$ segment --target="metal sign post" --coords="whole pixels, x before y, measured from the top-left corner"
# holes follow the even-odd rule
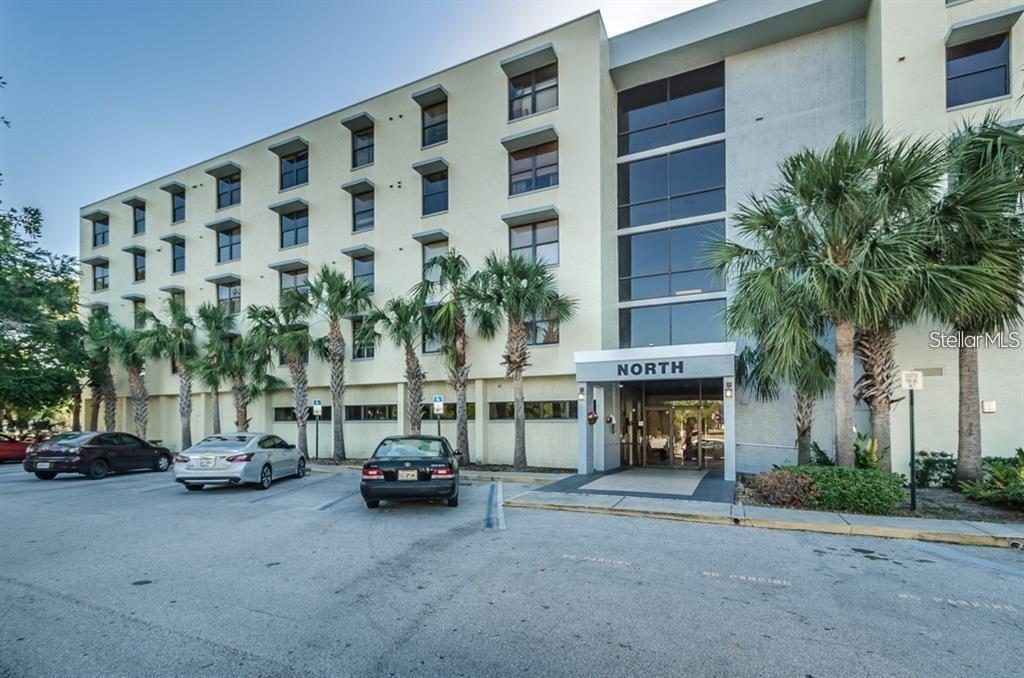
[[[444,395],[435,395],[433,398],[433,410],[437,423],[437,434],[439,438],[441,435],[441,415],[443,415],[444,409]]]
[[[312,409],[315,420],[315,458],[319,459],[319,423],[322,416],[323,404],[322,399],[313,399]]]
[[[903,371],[902,376],[902,387],[909,392],[909,413],[910,421],[909,425],[910,441],[910,509],[916,512],[916,461],[915,436],[914,392],[923,388],[923,373],[919,371]]]

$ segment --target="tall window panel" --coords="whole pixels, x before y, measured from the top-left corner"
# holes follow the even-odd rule
[[[296,153],[286,156],[280,158],[280,186],[281,190],[308,183],[308,150],[303,150]]]
[[[513,120],[523,117],[555,108],[558,104],[558,66],[556,62],[527,73],[513,77],[509,79],[509,120]]]
[[[146,257],[144,253],[132,253],[133,263],[133,273],[134,281],[138,282],[146,280]]]
[[[724,132],[725,102],[724,62],[625,90],[619,94],[618,131],[618,155],[626,155]]]
[[[218,250],[217,259],[218,263],[233,261],[240,259],[241,253],[241,238],[240,227],[226,230],[219,231],[217,235],[218,241]]]
[[[109,285],[109,265],[106,263],[97,263],[92,265],[93,275],[93,291],[102,291],[108,289]]]
[[[711,144],[619,165],[618,170],[618,224],[620,228],[650,224],[725,211],[725,141]]]
[[[374,160],[374,128],[371,126],[352,133],[352,168],[354,169],[372,164]]]
[[[422,245],[423,265],[423,279],[437,282],[440,277],[440,271],[438,267],[431,264],[432,260],[448,253],[449,245],[447,240],[430,243],[426,243]]]
[[[619,298],[623,301],[724,291],[724,281],[705,260],[709,244],[725,239],[725,222],[719,220],[700,224],[672,228],[619,237]]]
[[[234,315],[240,313],[241,309],[241,286],[240,282],[231,282],[217,284],[217,302],[219,307],[228,315]]]
[[[146,211],[145,206],[136,206],[138,205],[132,207],[133,213],[133,235],[137,235],[144,234],[146,230]]]
[[[174,242],[172,245],[172,273],[180,273],[185,271],[185,244],[182,242]]]
[[[423,197],[423,208],[422,212],[424,216],[446,211],[448,207],[448,169],[431,174],[422,177]]]
[[[374,289],[374,257],[371,255],[368,256],[353,258],[353,280],[357,282],[361,282],[367,285],[370,292],[372,293]]]
[[[94,247],[102,246],[108,244],[109,240],[109,219],[101,219],[93,222],[93,237],[92,239]]]
[[[509,154],[509,195],[514,195],[552,186],[558,185],[558,142],[554,141],[518,151]]]
[[[560,340],[560,329],[559,324],[556,320],[544,318],[540,318],[535,316],[526,322],[527,339],[528,345],[540,345],[557,344]]]
[[[308,267],[303,267],[280,272],[280,296],[283,297],[288,293],[292,291],[303,293],[307,292],[309,288],[308,281]]]
[[[559,261],[559,232],[558,219],[509,228],[510,254],[517,255],[531,261],[537,261],[550,266],[557,265]]]
[[[374,342],[361,336],[363,327],[365,323],[363,318],[354,318],[352,321],[352,355],[353,359],[369,359],[374,357],[375,349]]]
[[[171,195],[172,209],[172,223],[178,223],[184,221],[186,216],[186,201],[185,192],[183,191]]]
[[[1009,34],[1005,33],[946,48],[946,107],[954,107],[1004,96],[1010,94],[1009,45]]]
[[[146,307],[145,301],[140,299],[136,299],[132,301],[133,315],[133,325],[135,329],[143,329],[146,321],[144,314]]]
[[[448,137],[448,102],[447,100],[422,108],[422,146],[429,146],[447,141]]]
[[[303,209],[280,216],[280,229],[281,233],[280,242],[280,247],[284,248],[307,244],[309,228],[308,209]]]
[[[620,348],[633,348],[723,341],[725,337],[722,317],[725,307],[725,299],[619,309]]]
[[[237,173],[224,177],[217,178],[217,208],[225,208],[240,203],[241,197],[241,173]]]
[[[352,196],[353,223],[353,232],[357,232],[366,231],[374,228],[375,208],[375,195],[373,190],[360,193]]]

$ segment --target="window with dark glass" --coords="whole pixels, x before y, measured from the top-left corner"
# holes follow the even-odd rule
[[[620,309],[620,348],[629,348],[723,341],[725,337],[722,316],[725,306],[725,299],[715,299],[674,304]]]
[[[560,337],[560,331],[559,324],[556,320],[533,317],[524,324],[527,332],[527,341],[529,345],[542,345],[555,344],[559,343]]]
[[[352,195],[353,222],[353,232],[358,232],[372,229],[374,226],[374,209],[375,205],[374,190]]]
[[[725,112],[724,62],[642,85],[620,92],[618,119],[618,155],[625,155],[724,132]]]
[[[288,367],[288,357],[283,354],[279,354],[278,357],[279,362],[279,366],[284,367]],[[308,365],[309,361],[309,351],[302,351],[301,358],[303,365]]]
[[[705,260],[710,244],[725,239],[725,221],[710,222],[619,237],[619,298],[623,301],[704,293],[724,290],[724,281]]]
[[[368,339],[361,336],[364,323],[363,318],[354,318],[352,321],[352,355],[353,359],[365,359],[374,357],[375,349],[374,343],[372,339]]]
[[[558,90],[557,63],[553,63],[524,74],[509,78],[509,121],[555,108],[558,104]]]
[[[288,292],[293,290],[302,293],[308,292],[308,267],[303,267],[280,272],[280,294],[282,297]]]
[[[308,243],[308,209],[303,209],[280,216],[280,227],[281,231],[280,246],[284,248]]]
[[[452,402],[445,402],[443,408],[443,412],[439,417],[433,412],[433,403],[424,403],[421,408],[421,416],[424,421],[441,419],[447,421],[455,420],[457,415],[456,403]],[[471,420],[475,419],[475,402],[466,402],[467,415],[467,419]]]
[[[145,301],[137,299],[132,301],[134,329],[142,329],[145,325],[145,317],[143,314],[146,309]]]
[[[172,205],[172,223],[177,223],[185,220],[186,213],[186,203],[185,192],[183,191],[171,195]]]
[[[443,142],[448,139],[448,102],[446,100],[430,106],[424,107],[422,111],[422,143],[424,147]]]
[[[231,282],[217,284],[217,302],[219,307],[227,314],[231,315],[238,314],[241,310],[241,287],[240,282]]]
[[[438,282],[440,275],[440,271],[438,267],[431,264],[432,259],[448,254],[448,240],[444,240],[435,242],[423,244],[422,248],[423,264],[423,279],[433,282]]]
[[[296,153],[286,156],[280,158],[280,189],[285,189],[304,184],[308,182],[308,150],[303,150]]]
[[[174,291],[170,293],[170,297],[172,301],[178,304],[185,304],[185,293],[182,291]]]
[[[241,238],[240,227],[226,230],[219,231],[217,236],[218,240],[218,252],[217,261],[220,263],[236,260],[240,258],[241,250]]]
[[[541,262],[546,265],[557,265],[559,261],[558,219],[554,219],[510,228],[510,254],[518,255],[528,260]]]
[[[185,244],[182,242],[174,242],[172,245],[172,273],[179,273],[185,271]]]
[[[370,255],[368,256],[358,257],[353,259],[353,280],[356,282],[361,282],[367,285],[371,293],[374,288],[374,257]]]
[[[345,419],[349,421],[395,421],[398,417],[398,405],[393,405],[381,404],[379,405],[351,405],[345,406]]]
[[[423,312],[423,319],[421,327],[421,349],[424,354],[438,353],[443,346],[443,342],[441,334],[432,328],[433,314],[438,307],[434,305],[428,305]]]
[[[217,179],[217,188],[218,194],[217,207],[222,208],[234,205],[240,203],[241,185],[241,173],[236,173],[225,177],[221,177]]]
[[[295,411],[293,407],[274,407],[274,422],[292,422],[296,421]],[[320,421],[331,421],[332,407],[325,404],[322,408],[322,413],[320,417]],[[314,419],[313,408],[309,406],[307,418],[311,420]]]
[[[97,264],[92,265],[93,273],[93,291],[100,291],[108,289],[109,285],[109,266],[106,264]]]
[[[556,185],[558,184],[558,142],[556,141],[509,153],[509,193],[513,195]]]
[[[448,209],[448,171],[445,170],[431,174],[422,177],[423,195],[423,215],[427,215],[445,211]]]
[[[352,133],[352,167],[353,169],[365,166],[373,163],[374,159],[374,128],[371,126]]]
[[[1009,95],[1009,34],[1005,33],[946,48],[946,107],[953,107],[1003,96]]]
[[[146,227],[146,211],[144,206],[133,206],[133,235],[137,235],[145,233]]]
[[[525,418],[529,420],[575,420],[578,415],[578,400],[565,400],[563,401],[528,401],[524,402],[525,410]],[[488,406],[490,420],[515,420],[515,402],[490,402]]]
[[[146,257],[144,253],[133,253],[133,269],[134,281],[144,281],[146,277]]]
[[[618,169],[618,226],[623,228],[725,211],[725,145],[723,141],[620,165]]]
[[[109,219],[101,219],[93,222],[93,246],[95,247],[108,244],[109,238]]]

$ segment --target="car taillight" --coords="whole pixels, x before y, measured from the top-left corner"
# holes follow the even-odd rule
[[[182,464],[187,464],[190,460],[189,456],[179,454],[175,456],[175,463]]]
[[[227,458],[227,461],[232,463],[239,462],[247,462],[251,460],[253,456],[253,453],[247,453],[239,455],[232,456]]]
[[[364,468],[362,471],[362,479],[367,481],[380,480],[384,480],[384,474],[380,469],[376,468]]]
[[[436,468],[432,470],[432,478],[444,479],[453,478],[454,476],[454,468]]]

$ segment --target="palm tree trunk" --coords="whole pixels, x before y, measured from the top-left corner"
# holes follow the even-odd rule
[[[301,453],[308,458],[307,422],[309,413],[308,380],[306,371],[301,356],[288,356],[288,363],[293,385],[294,403],[294,410],[297,426],[297,445]]]
[[[131,403],[134,428],[135,434],[142,439],[146,439],[146,431],[148,423],[148,396],[140,367],[132,367],[127,370],[130,394],[129,398]]]
[[[333,458],[338,461],[344,460],[346,456],[343,422],[344,418],[345,362],[346,343],[342,333],[340,320],[331,318],[329,322],[328,345],[330,372],[330,390],[332,402],[332,420]],[[300,435],[305,436],[304,425]]]
[[[524,469],[527,465],[525,441],[525,402],[523,386],[523,373],[528,365],[529,358],[526,329],[523,321],[511,318],[507,318],[508,330],[503,361],[506,367],[506,376],[511,378],[513,382],[514,404],[514,446],[513,467],[518,470]]]
[[[244,380],[240,377],[233,377],[232,389],[233,403],[235,411],[235,423],[236,431],[244,432],[248,431],[249,419],[247,413],[247,403],[245,395],[245,385]]]
[[[408,388],[407,397],[407,415],[411,432],[418,435],[421,431],[423,391],[425,376],[414,346],[408,345],[405,348],[406,365],[405,376]]]
[[[834,404],[835,425],[834,442],[834,457],[838,466],[853,467],[855,462],[853,449],[854,437],[853,431],[854,421],[853,417],[854,407],[854,327],[849,321],[835,322],[835,381]]]
[[[99,414],[103,399],[101,385],[96,383],[90,383],[91,398],[89,416],[89,431],[97,431],[99,427]]]
[[[981,477],[981,437],[977,346],[974,342],[961,341],[958,356],[959,397],[958,418],[958,447],[955,479],[959,482],[967,481],[976,483]],[[962,336],[965,340],[973,336],[965,332]]]
[[[802,391],[797,390],[795,394],[796,405],[795,410],[795,417],[797,432],[797,440],[798,464],[803,465],[811,463],[811,451],[812,435],[813,413],[815,401],[814,397]]]
[[[462,452],[462,459],[467,465],[471,460],[468,432],[468,423],[467,390],[470,367],[467,363],[467,341],[465,329],[465,318],[461,317],[456,321],[455,334],[455,352],[457,369],[453,375],[454,379],[452,385],[456,395],[456,449]]]
[[[109,364],[105,370],[103,389],[104,423],[106,431],[112,431],[116,430],[116,409],[117,401],[116,390],[112,371]]]
[[[879,467],[888,472],[892,472],[891,445],[891,404],[889,398],[883,396],[875,399],[870,403],[870,425],[873,437],[878,443]]]
[[[212,407],[211,419],[212,419],[212,431],[215,435],[221,433],[221,427],[219,401],[219,389],[215,387],[211,389]]]
[[[77,381],[72,387],[72,431],[81,431],[82,397],[82,386]]]
[[[527,468],[527,462],[525,442],[525,403],[522,377],[521,373],[517,373],[513,378],[514,408],[514,446],[513,469],[520,470]]]
[[[864,373],[856,384],[855,398],[869,404],[871,434],[877,443],[881,468],[891,472],[891,412],[896,386],[897,363],[895,357],[895,332],[886,328],[881,329],[861,329],[857,331],[855,339],[855,354],[864,367]]]
[[[181,434],[180,449],[183,451],[192,446],[191,431],[192,393],[192,379],[190,370],[183,366],[179,366],[178,370],[179,378],[179,411],[181,427]]]

